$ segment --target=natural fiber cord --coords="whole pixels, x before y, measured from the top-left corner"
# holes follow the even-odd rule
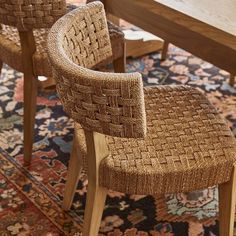
[[[202,189],[228,181],[230,177],[232,168],[236,158],[236,142],[234,137],[222,118],[204,96],[203,94],[194,88],[186,86],[172,86],[168,85],[155,87],[145,88],[145,104],[147,116],[147,136],[143,139],[125,139],[106,136],[106,140],[111,154],[101,162],[99,171],[100,181],[100,185],[117,191],[133,194],[146,194],[157,195],[166,193],[189,192],[195,190]],[[83,157],[84,169],[88,169],[86,159],[87,151],[84,132],[80,124],[76,123],[75,130],[79,141],[78,150],[80,156]]]
[[[39,0],[0,0],[0,23],[16,27],[20,30],[29,30],[35,28],[47,28],[51,27],[54,22],[59,18],[66,13],[66,0],[49,0],[45,1]]]
[[[15,27],[6,25],[2,25],[0,28],[0,58],[7,64],[18,71],[23,72],[23,64],[21,59],[22,53],[20,39],[19,35],[18,30],[22,30]],[[47,55],[46,48],[46,44],[48,32],[48,28],[43,28],[41,29],[36,29],[33,31],[36,45],[36,51],[33,57],[34,71],[35,75],[42,75],[48,77],[52,77],[52,69]],[[121,30],[110,22],[108,22],[109,34],[112,44],[113,57],[107,58],[101,63],[103,64],[110,63],[112,59],[116,59],[120,57],[123,53],[122,48],[124,41],[124,36]],[[0,8],[1,11],[1,5]]]
[[[99,185],[109,189],[134,194],[159,194],[189,191],[205,188],[229,181],[236,158],[236,140],[222,118],[201,92],[188,86],[157,86],[143,89],[140,73],[120,74],[98,72],[88,69],[111,55],[111,50],[104,10],[101,3],[96,2],[83,7],[65,16],[54,25],[49,35],[48,49],[49,55],[57,82],[58,91],[64,108],[71,117],[76,121],[75,132],[78,138],[78,149],[81,157],[87,158],[87,148],[85,142],[84,129],[109,135],[106,139],[110,154],[101,161],[99,172]]]
[[[107,142],[111,155],[103,160],[100,166],[100,184],[105,187],[114,189],[118,191],[135,194],[150,194],[155,195],[167,193],[188,192],[195,190],[202,189],[228,181],[230,178],[233,165],[236,159],[236,142],[234,137],[222,118],[208,101],[202,93],[195,89],[187,86],[160,86],[151,88],[145,88],[145,104],[147,116],[147,137],[144,139],[123,139],[107,137]]]
[[[143,137],[146,131],[142,84],[141,76],[137,73],[129,74],[115,74],[96,72],[83,68],[85,67],[90,68],[112,55],[112,51],[108,31],[105,15],[102,4],[98,2],[94,2],[75,10],[59,20],[53,27],[49,36],[49,56],[54,67],[54,72],[57,83],[57,89],[65,110],[73,119],[81,124],[85,129],[99,132],[105,134],[121,137]],[[57,38],[53,38],[55,34]]]

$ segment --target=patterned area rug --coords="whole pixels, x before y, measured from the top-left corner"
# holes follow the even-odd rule
[[[87,182],[86,175],[82,172],[71,210],[66,213],[61,210],[61,205],[67,169],[73,134],[73,123],[63,111],[60,103],[55,93],[39,93],[35,130],[36,134],[32,164],[29,169],[22,168],[22,88],[23,82],[21,74],[5,66],[0,77],[0,235],[40,236],[69,235],[79,235],[83,220]],[[218,200],[216,187],[190,193],[173,194],[162,197],[142,196],[130,196],[110,191],[106,203],[100,229],[100,235],[113,236],[204,236],[218,236],[218,224],[217,220]],[[228,86],[229,74],[178,48],[171,46],[169,52],[168,59],[160,63],[160,54],[156,53],[137,59],[128,60],[127,71],[138,71],[142,73],[145,86],[151,86],[161,84],[186,84],[196,87],[206,94],[210,100],[219,110],[227,120],[232,130],[236,135],[236,87]]]

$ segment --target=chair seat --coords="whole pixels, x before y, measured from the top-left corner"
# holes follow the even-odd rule
[[[167,193],[186,192],[198,189],[202,189],[229,181],[233,165],[231,164],[235,162],[236,142],[225,122],[208,101],[201,92],[196,89],[185,86],[159,86],[157,87],[145,88],[145,103],[147,118],[147,135],[145,139],[129,139],[115,138],[107,136],[106,139],[111,154],[102,160],[99,171],[99,177],[100,185],[118,191],[133,194],[150,194],[155,195]],[[79,142],[79,149],[82,155],[86,156],[86,149],[83,130],[78,123],[75,127]]]
[[[0,57],[4,62],[18,71],[23,72],[23,67],[22,60],[16,58],[21,58],[21,54],[20,39],[19,35],[18,30],[14,27],[3,25],[0,31]],[[37,50],[33,58],[34,62],[34,66],[35,74],[38,76],[43,75],[41,76],[52,77],[52,72],[51,67],[47,56],[46,47],[48,29],[34,29],[34,34],[36,42],[36,46]],[[115,59],[121,57],[122,53],[122,48],[124,37],[122,31],[117,27],[110,22],[108,22],[109,30],[111,41],[113,53],[113,58],[111,58],[102,63],[103,64],[110,62]]]

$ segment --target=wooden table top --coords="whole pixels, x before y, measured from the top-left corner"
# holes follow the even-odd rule
[[[215,27],[221,30],[236,36],[236,0],[180,0],[153,0],[175,10],[191,17],[205,23]]]
[[[124,19],[137,26],[162,38],[168,42],[172,43],[179,47],[184,49],[201,58],[235,75],[236,75],[236,0],[104,0],[105,5],[107,12]]]

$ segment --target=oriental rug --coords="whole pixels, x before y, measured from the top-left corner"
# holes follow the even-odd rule
[[[23,83],[22,74],[15,71],[5,65],[0,78],[0,236],[16,235],[25,236],[31,235],[36,236],[80,235],[83,220],[87,182],[86,174],[82,172],[71,210],[67,212],[61,211],[61,206],[66,178],[67,168],[73,135],[73,123],[64,112],[55,92],[40,92],[37,101],[37,112],[35,129],[36,133],[31,167],[27,169],[22,166],[22,117],[23,113],[22,92]],[[189,193],[173,194],[160,197],[146,196],[130,196],[120,193],[110,191],[106,203],[100,229],[100,235],[109,236],[218,236],[218,224],[217,217],[218,205],[217,188],[210,188],[205,190]],[[145,86],[157,86],[161,84],[186,84],[196,87],[207,95],[209,99],[227,120],[229,126],[236,136],[236,86],[232,87],[228,84],[229,74],[176,47],[170,46],[167,60],[160,62],[160,53],[155,53],[136,59],[129,59],[127,63],[127,71],[138,71],[142,73]]]

